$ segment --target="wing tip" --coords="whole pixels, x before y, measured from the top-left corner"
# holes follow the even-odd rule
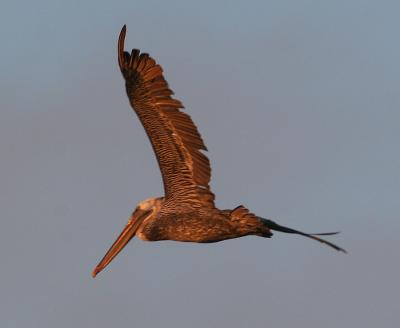
[[[120,67],[122,68],[123,65],[125,60],[124,59],[124,44],[126,32],[126,25],[124,24],[121,30],[118,41],[118,62]]]

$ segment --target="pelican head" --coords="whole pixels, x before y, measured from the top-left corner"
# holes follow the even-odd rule
[[[161,207],[163,198],[149,198],[139,203],[129,219],[128,222],[116,240],[107,252],[103,258],[93,271],[92,276],[94,277],[108,265],[113,259],[125,246],[134,236],[138,234],[140,238],[141,237],[140,233],[142,224],[147,220],[153,217],[157,214]]]

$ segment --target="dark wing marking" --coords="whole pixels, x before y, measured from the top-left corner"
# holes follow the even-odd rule
[[[118,44],[118,59],[120,68],[126,82],[126,90],[131,105],[137,114],[147,133],[157,158],[162,175],[166,200],[178,201],[192,205],[206,205],[214,207],[214,195],[211,191],[209,185],[211,171],[208,158],[201,151],[207,150],[196,127],[188,114],[179,109],[184,107],[180,101],[172,98],[173,91],[169,89],[168,84],[162,73],[162,68],[147,54],[135,49],[130,54],[124,51],[124,42],[126,31],[125,25],[121,31]]]

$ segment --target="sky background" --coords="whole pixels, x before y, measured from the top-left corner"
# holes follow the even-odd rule
[[[399,207],[400,203],[400,68],[399,1],[205,1],[1,1],[0,19],[1,60],[0,65],[0,321],[2,327],[276,327],[397,327],[400,319]],[[161,177],[148,140],[127,99],[116,56],[117,37],[123,24],[127,24],[126,49],[139,48],[157,59],[178,99],[182,100],[204,138],[213,170],[211,185],[219,208],[233,208],[242,203],[255,213],[288,226],[311,232],[339,230],[343,233],[330,239],[350,252],[346,256],[305,238],[277,233],[270,239],[248,237],[207,245],[170,242],[147,243],[134,239],[96,280],[89,275],[127,221],[139,200],[162,195]]]

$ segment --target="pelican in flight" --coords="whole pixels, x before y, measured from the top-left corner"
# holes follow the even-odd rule
[[[209,161],[204,153],[207,149],[196,127],[188,114],[181,111],[184,107],[180,101],[172,97],[173,93],[164,77],[162,68],[147,54],[134,48],[130,54],[124,51],[126,28],[124,24],[119,36],[118,47],[118,63],[123,76],[129,101],[143,125],[152,145],[161,171],[165,194],[164,197],[150,198],[139,203],[121,233],[92,273],[93,278],[103,270],[134,236],[146,241],[171,240],[185,242],[210,243],[251,235],[269,238],[273,235],[271,230],[300,235],[319,241],[339,251],[345,252],[345,250],[316,235],[332,235],[338,233],[309,234],[279,225],[273,221],[257,216],[241,205],[232,210],[221,210],[215,207],[213,194],[209,186],[211,171]]]

